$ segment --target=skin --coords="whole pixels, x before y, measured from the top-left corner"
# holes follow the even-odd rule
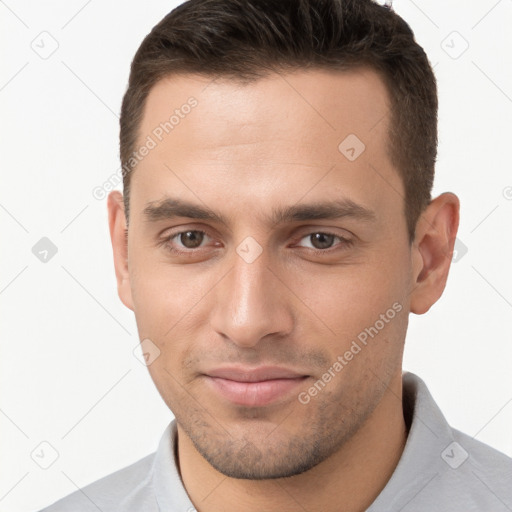
[[[407,436],[402,408],[401,365],[409,312],[424,314],[440,298],[446,284],[459,218],[459,198],[447,191],[434,199],[420,218],[412,246],[408,241],[404,211],[404,187],[387,154],[389,100],[383,81],[370,68],[347,72],[307,71],[271,75],[247,85],[190,74],[162,79],[149,93],[140,130],[140,142],[192,95],[199,103],[137,166],[132,177],[128,237],[121,192],[112,192],[107,201],[119,297],[135,313],[140,339],[150,338],[161,354],[147,367],[160,394],[177,419],[179,468],[186,489],[197,511],[248,511],[337,510],[356,511],[368,507],[387,483],[401,455]],[[227,364],[286,366],[308,376],[293,394],[268,405],[256,407],[236,405],[219,396],[207,383],[203,372]],[[350,217],[270,223],[267,219],[275,208],[337,200],[345,197],[376,213],[372,222]],[[349,348],[360,332],[371,326],[397,302],[403,307],[306,405],[298,401],[298,392],[307,392]],[[156,204],[166,196],[177,197],[225,216],[226,222],[183,217],[148,221],[142,212],[149,203]],[[348,134],[355,134],[367,146],[357,159],[350,162],[337,148]],[[235,250],[250,235],[263,250],[250,264]],[[167,246],[158,242],[173,233],[203,229],[205,238],[174,237]],[[328,232],[336,235],[319,246],[311,235]],[[172,254],[170,246],[189,252],[186,256]]]

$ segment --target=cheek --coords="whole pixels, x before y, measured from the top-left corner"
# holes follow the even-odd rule
[[[323,276],[318,275],[311,275],[301,282],[300,296],[309,307],[330,325],[340,327],[356,325],[376,319],[397,301],[402,302],[406,289],[406,284],[401,271],[393,267],[387,268],[365,264],[346,267],[341,267],[335,272],[327,273]]]
[[[324,275],[310,275],[301,281],[300,295],[315,315],[308,315],[313,320],[308,329],[314,329],[316,323],[321,332],[325,349],[329,351],[333,359],[349,350],[358,351],[351,343],[356,342],[362,349],[356,358],[361,362],[370,359],[392,357],[392,353],[398,353],[403,343],[407,322],[407,281],[400,264],[386,262],[383,257],[381,260],[339,268]],[[371,350],[366,349],[371,346]]]
[[[189,344],[198,337],[193,335],[200,327],[206,325],[204,315],[204,308],[208,301],[207,292],[214,286],[216,273],[206,269],[202,270],[192,265],[182,266],[172,266],[167,262],[133,258],[131,277],[132,294],[136,321],[140,339],[149,338],[154,342],[170,364],[175,366],[174,361],[180,361]],[[172,358],[168,355],[172,351]]]
[[[131,262],[130,275],[132,295],[137,325],[141,339],[148,337],[161,344],[167,333],[178,320],[184,308],[184,296],[175,272],[168,268],[154,264],[150,262],[134,258]]]

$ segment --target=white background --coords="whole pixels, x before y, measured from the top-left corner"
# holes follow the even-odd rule
[[[0,511],[33,511],[152,452],[172,415],[159,396],[145,368],[131,353],[138,342],[134,316],[117,298],[105,200],[94,199],[92,191],[118,170],[118,115],[132,56],[148,31],[179,2],[140,2],[85,0],[42,2],[0,1],[0,39],[4,48],[0,75],[1,157],[0,220],[2,232],[0,287],[2,330],[0,433],[3,441]],[[424,317],[410,316],[404,367],[423,377],[451,425],[512,456],[512,264],[512,177],[510,162],[512,123],[512,33],[512,0],[483,0],[476,2],[395,0],[394,8],[411,26],[435,68],[439,90],[439,155],[434,194],[452,190],[462,199],[459,238],[469,251],[452,266],[445,294]],[[60,454],[57,460],[45,471],[29,455],[45,440]],[[45,264],[37,260],[31,249],[45,235],[59,248],[57,254]],[[58,49],[44,60],[30,47],[40,44],[45,36],[45,49],[58,45]]]

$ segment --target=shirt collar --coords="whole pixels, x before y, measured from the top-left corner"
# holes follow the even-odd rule
[[[402,508],[424,489],[432,483],[446,471],[448,467],[441,457],[443,450],[454,440],[452,430],[421,378],[410,372],[404,372],[402,380],[403,384],[403,400],[404,416],[409,415],[410,428],[408,434],[405,447],[400,459],[388,483],[366,512],[375,512],[383,510],[398,510]]]
[[[177,427],[175,418],[166,428],[160,440],[153,465],[153,482],[156,500],[161,511],[170,511],[189,512],[196,511],[186,491],[178,470],[178,461],[176,455]]]

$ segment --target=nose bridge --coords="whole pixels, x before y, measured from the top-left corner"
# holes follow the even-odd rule
[[[280,295],[279,282],[269,269],[270,261],[264,250],[255,256],[255,247],[250,247],[250,240],[248,245],[240,244],[233,256],[231,270],[216,288],[215,305],[215,310],[211,317],[212,326],[216,331],[240,346],[253,347],[263,337],[269,334],[284,334],[290,331],[292,326],[291,315]]]
[[[250,263],[241,257],[235,258],[234,268],[231,276],[232,280],[233,300],[230,305],[234,314],[234,322],[242,324],[248,324],[255,319],[262,313],[265,306],[265,298],[268,297],[268,278],[267,259],[261,256],[254,261]]]

